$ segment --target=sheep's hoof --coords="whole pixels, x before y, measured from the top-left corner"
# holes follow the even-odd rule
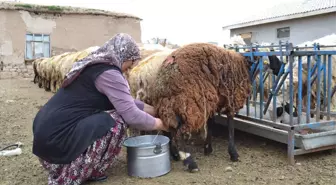
[[[177,154],[173,154],[172,157],[174,161],[180,161],[181,160],[179,155]]]
[[[190,169],[189,172],[191,173],[195,173],[199,172],[199,169],[197,168],[193,169]]]
[[[230,160],[233,162],[237,162],[239,157],[239,155],[235,147],[232,143],[229,143],[228,152],[230,156]]]
[[[233,162],[238,162],[239,161],[238,157],[239,159],[239,155],[237,154],[230,156],[230,160]]]
[[[186,166],[187,166],[189,172],[194,173],[199,171],[199,169],[196,162],[195,162],[191,156],[187,157],[187,158],[183,160],[183,164]]]
[[[170,152],[172,157],[174,161],[180,161],[181,159],[180,155],[177,149],[177,148],[172,146],[170,149]]]
[[[212,146],[209,144],[210,145],[205,145],[204,148],[204,155],[208,156],[209,155],[213,152]]]
[[[194,162],[188,165],[188,169],[190,173],[195,173],[199,171],[199,169],[196,163],[197,162]]]

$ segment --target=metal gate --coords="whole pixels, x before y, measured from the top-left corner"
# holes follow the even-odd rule
[[[231,48],[251,58],[253,65],[250,70],[250,77],[252,80],[252,92],[246,103],[245,107],[238,112],[235,118],[235,128],[249,133],[287,144],[288,148],[288,158],[290,164],[294,164],[294,156],[329,149],[336,148],[336,106],[336,97],[333,98],[336,88],[336,71],[332,71],[336,57],[336,46],[323,46],[315,43],[313,46],[297,47],[293,47],[292,43],[280,43],[277,45],[261,46],[255,45]],[[274,67],[274,55],[280,60],[281,66]],[[220,122],[226,119],[224,115],[218,116],[216,118]]]

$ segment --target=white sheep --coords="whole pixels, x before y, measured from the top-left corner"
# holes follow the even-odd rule
[[[96,46],[93,46],[80,51],[76,52],[69,53],[58,62],[58,64],[55,69],[56,74],[55,76],[56,88],[55,86],[56,91],[60,88],[61,84],[62,84],[66,74],[70,71],[74,63],[84,58],[90,54],[92,52],[98,49],[100,47]]]
[[[70,70],[74,62],[75,62],[87,56],[98,48],[98,46],[93,46],[95,47],[90,47],[84,50],[76,52],[68,52],[48,58],[43,58],[37,59],[33,62],[34,74],[35,72],[34,82],[38,81],[39,85],[40,88],[44,87],[47,91],[51,90],[52,92],[56,92],[62,83],[65,76]]]
[[[149,105],[151,100],[147,98],[151,96],[150,95],[152,86],[156,78],[157,73],[162,64],[165,59],[173,50],[169,49],[171,50],[166,50],[157,52],[149,56],[143,60],[139,62],[139,64],[132,69],[131,70],[128,74],[127,78],[130,86],[132,95],[137,99],[144,101],[146,101]]]
[[[130,86],[131,95],[136,99],[140,100],[146,103],[151,105],[150,95],[152,86],[152,85],[156,79],[156,76],[159,69],[166,57],[174,50],[170,49],[168,50],[160,51],[153,54],[140,61],[139,64],[127,72],[125,76]],[[128,135],[139,135],[140,133],[138,130],[129,128],[127,132]]]

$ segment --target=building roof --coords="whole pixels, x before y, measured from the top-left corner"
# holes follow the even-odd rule
[[[274,22],[281,21],[298,18],[328,13],[332,12],[336,12],[336,0],[301,0],[299,1],[293,1],[289,3],[283,3],[266,10],[257,15],[250,16],[246,19],[234,24],[225,26],[224,25],[223,29],[233,29],[245,27]],[[253,19],[250,18],[253,17]]]
[[[65,6],[51,5],[50,6],[46,5],[26,4],[27,3],[6,2],[0,2],[0,10],[22,10],[30,12],[48,13],[69,14],[77,14],[98,15],[102,15],[109,16],[117,18],[133,18],[138,20],[142,20],[142,19],[136,16],[130,14],[115,12],[97,9],[82,8],[76,7]]]

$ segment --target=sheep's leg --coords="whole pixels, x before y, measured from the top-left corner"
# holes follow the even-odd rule
[[[214,121],[214,117],[210,118],[209,118],[207,122],[207,134],[205,143],[204,148],[204,155],[209,155],[213,152],[212,143],[212,132]]]
[[[34,80],[33,81],[35,85],[37,82],[37,76],[35,72],[34,76]]]
[[[51,92],[55,93],[56,91],[55,90],[54,81],[52,79],[50,82],[50,88]]]
[[[47,86],[47,82],[45,78],[43,78],[43,87],[46,91]]]
[[[236,162],[238,161],[238,157],[239,157],[238,153],[237,153],[234,141],[234,128],[233,117],[231,116],[227,116],[227,123],[229,131],[229,139],[228,152],[230,156],[231,161]]]
[[[44,88],[46,88],[46,82],[45,78],[42,78],[42,88],[46,89]]]
[[[189,152],[186,146],[185,138],[181,137],[182,139],[180,141],[181,144],[180,147],[178,145],[178,148],[180,148],[184,149],[182,150],[183,151],[179,150],[179,156],[182,161],[183,159],[183,165],[187,167],[189,172],[198,172],[199,170],[198,166],[191,154],[191,152]]]
[[[163,135],[167,136],[170,140],[169,144],[170,148],[170,155],[172,156],[173,160],[178,161],[182,160],[184,165],[187,166],[189,172],[195,172],[199,171],[197,164],[192,157],[190,153],[184,152],[183,151],[186,151],[186,147],[185,143],[184,138],[180,137],[179,138],[181,138],[179,142],[177,139],[178,138],[177,136],[175,133],[173,134],[170,132],[163,132]],[[184,150],[182,151],[178,149],[181,148]],[[181,145],[178,144],[181,143]]]
[[[55,94],[56,92],[56,81],[54,79],[51,84],[52,86],[52,90]]]
[[[51,81],[47,80],[48,89],[47,87],[48,91],[52,90],[51,89]]]
[[[58,89],[59,89],[61,85],[61,81],[59,80],[57,80],[56,83],[56,91],[58,91]]]
[[[46,78],[45,81],[45,86],[44,87],[45,91],[50,91],[50,83]]]
[[[39,75],[38,80],[38,87],[41,88],[42,88],[42,79]]]
[[[170,155],[172,156],[173,160],[177,161],[181,160],[179,154],[175,140],[172,139],[172,133],[168,132],[163,132],[163,135],[169,138],[170,140],[169,144],[170,150]]]

